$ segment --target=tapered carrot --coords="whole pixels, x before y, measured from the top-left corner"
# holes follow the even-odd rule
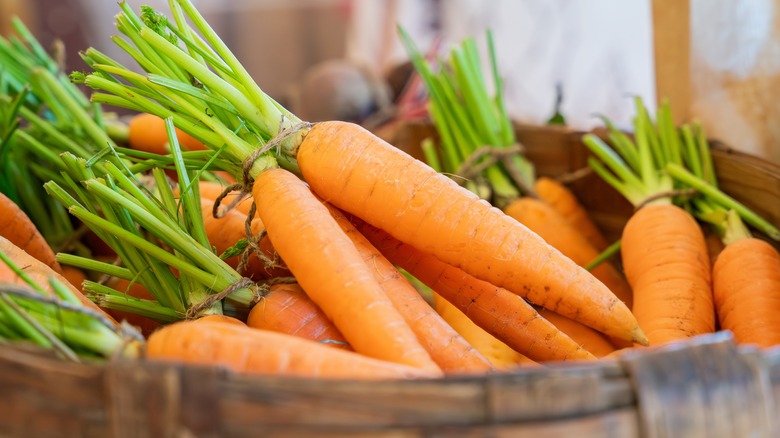
[[[634,291],[634,313],[652,345],[664,343],[714,331],[715,323],[709,258],[702,230],[691,215],[679,207],[667,203],[644,206],[632,215],[623,230],[621,253],[626,276]]]
[[[780,344],[780,272],[780,255],[775,247],[762,240],[750,237],[741,239],[727,245],[716,259],[713,269],[713,284],[715,305],[720,323],[722,329],[731,330],[738,343],[755,344],[765,348]]]
[[[10,240],[14,244],[57,272],[62,274],[62,268],[56,260],[54,252],[30,219],[11,199],[0,193],[0,236]]]
[[[517,199],[504,208],[506,214],[516,219],[533,231],[580,266],[585,266],[592,261],[599,255],[599,251],[585,238],[580,229],[575,228],[555,209],[542,200],[526,197],[522,197]],[[617,271],[611,263],[606,261],[593,268],[590,272],[605,285],[631,309],[632,303],[632,293],[630,287],[621,273]]]
[[[508,371],[521,366],[539,366],[541,365],[513,349],[477,325],[455,306],[434,292],[434,307],[444,320],[486,358],[496,368],[503,371]]]
[[[507,289],[538,305],[563,314],[614,337],[645,343],[646,339],[630,310],[605,286],[593,276],[518,222],[446,177],[356,125],[342,122],[323,122],[313,126],[297,150],[298,163],[305,179],[319,196],[338,207],[355,215],[399,239],[462,269],[476,277]]]
[[[352,350],[343,336],[323,312],[306,294],[300,286],[296,284],[280,284],[272,285],[270,289],[252,309],[249,314],[247,320],[247,326],[296,336],[325,344],[337,348]]]
[[[212,215],[213,201],[201,196],[201,206],[205,229],[210,243],[215,249],[217,254],[221,254],[228,249],[234,246],[240,240],[246,238],[246,215],[237,210],[224,211],[222,217],[216,218]],[[269,263],[259,258],[254,252],[250,254],[242,274],[247,277],[255,279],[270,278],[290,275],[289,271],[282,264],[274,265],[270,263],[275,260],[275,250],[269,239],[265,235],[258,243],[260,251],[264,254]],[[263,223],[256,217],[251,224],[251,230],[254,236],[258,236],[264,229]],[[235,255],[224,260],[231,266],[237,268],[241,259],[241,255]]]
[[[598,251],[602,251],[607,248],[609,244],[599,228],[593,222],[585,209],[571,190],[556,180],[548,177],[538,177],[534,184],[534,189],[539,198],[551,206],[557,211],[595,247]]]
[[[595,359],[593,355],[548,321],[541,317],[535,309],[515,294],[472,276],[464,271],[399,241],[385,232],[360,221],[355,220],[357,228],[392,262],[403,268],[463,312],[476,324],[518,352],[536,361]]]
[[[445,373],[485,373],[493,368],[487,359],[471,345],[456,331],[429,305],[415,288],[398,270],[395,266],[380,253],[350,222],[346,216],[336,208],[328,205],[329,210],[339,226],[351,240],[392,303],[412,329],[420,342],[433,359]]]
[[[158,154],[165,155],[169,153],[168,144],[168,139],[165,128],[164,120],[158,116],[146,113],[139,113],[132,116],[128,124],[128,142],[130,147],[137,150]],[[176,131],[177,138],[183,149],[188,150],[202,150],[206,147],[198,140],[177,128]]]
[[[258,208],[258,214],[264,224],[273,245],[310,298],[326,313],[356,352],[380,359],[414,366],[433,373],[442,373],[382,289],[350,240],[336,223],[325,206],[317,199],[304,182],[288,171],[281,169],[270,169],[260,174],[254,183],[253,196]]]
[[[590,328],[571,319],[542,308],[538,310],[541,316],[548,320],[554,325],[595,356],[600,358],[611,353],[616,349],[609,339],[600,333]]]
[[[147,341],[146,355],[149,359],[181,362],[225,367],[233,371],[248,374],[319,378],[371,380],[438,377],[441,373],[368,357],[352,352],[328,347],[313,341],[275,332],[253,328],[229,322],[202,320],[175,322],[154,332]]]

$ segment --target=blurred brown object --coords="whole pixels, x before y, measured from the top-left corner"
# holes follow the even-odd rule
[[[85,50],[88,46],[87,24],[83,23],[84,11],[82,3],[77,0],[0,0],[0,31],[4,37],[15,33],[10,21],[14,17],[18,17],[47,51],[54,54],[54,58],[60,61],[64,71],[83,70],[85,65],[78,55],[78,51]]]
[[[24,21],[25,23],[29,21],[32,15],[32,7],[31,2],[23,0],[0,0],[0,34],[5,35],[3,36],[10,34],[12,30],[11,21],[11,17],[18,17]]]
[[[300,83],[293,87],[290,92],[290,109],[301,119],[312,122],[330,120],[339,120],[362,124],[376,114],[387,110],[392,104],[390,88],[383,78],[376,75],[371,69],[346,59],[333,59],[319,63],[306,71]]]

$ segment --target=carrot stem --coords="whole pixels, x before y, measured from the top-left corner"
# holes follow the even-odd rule
[[[761,231],[774,240],[780,241],[780,230],[740,202],[692,174],[692,173],[681,166],[671,163],[666,166],[666,171],[675,178],[694,188],[710,199],[726,209],[732,209],[736,211],[743,220]]]

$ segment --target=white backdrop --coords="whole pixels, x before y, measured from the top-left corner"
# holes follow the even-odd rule
[[[456,43],[468,35],[475,36],[483,49],[486,28],[492,29],[497,47],[497,54],[505,83],[505,94],[510,112],[516,120],[538,123],[545,121],[552,113],[555,96],[555,85],[560,81],[564,92],[563,110],[571,126],[586,129],[601,124],[592,114],[599,113],[607,115],[622,126],[627,126],[633,113],[633,102],[630,96],[641,95],[652,109],[655,98],[653,63],[652,26],[649,1],[594,0],[490,0],[355,0],[352,31],[348,47],[348,56],[383,69],[407,57],[395,36],[382,31],[393,18],[381,13],[389,5],[397,11],[395,20],[413,35],[421,49],[429,46],[438,30],[446,43]],[[438,9],[442,17],[438,21],[432,18]]]

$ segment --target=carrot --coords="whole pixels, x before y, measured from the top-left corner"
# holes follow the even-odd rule
[[[272,285],[269,292],[263,295],[262,299],[253,307],[248,316],[247,321],[248,326],[296,336],[318,342],[337,348],[352,350],[343,336],[323,312],[306,294],[300,286],[296,284],[282,284]]]
[[[132,116],[128,124],[128,141],[130,148],[138,150],[163,155],[169,154],[168,143],[168,139],[165,128],[164,120],[158,116],[146,113],[139,113]],[[188,150],[202,150],[207,148],[198,140],[177,128],[176,131],[177,138],[183,149]]]
[[[560,251],[580,266],[585,266],[592,261],[599,255],[599,251],[588,241],[580,229],[575,228],[555,209],[545,202],[537,199],[521,196],[504,208],[506,214],[516,219],[536,233],[548,243]],[[596,266],[590,272],[605,285],[631,309],[632,303],[632,292],[623,275],[609,263],[605,261]]]
[[[109,320],[114,321],[114,319],[86,297],[84,294],[59,273],[55,271],[48,265],[33,257],[22,249],[14,244],[9,240],[0,235],[0,250],[24,270],[27,275],[36,283],[44,287],[44,289],[52,293],[49,286],[49,278],[53,277],[68,287],[84,306],[103,313]],[[0,262],[0,277],[2,277],[2,282],[8,282],[14,284],[26,284],[9,267]]]
[[[0,193],[0,236],[10,240],[14,244],[58,273],[62,273],[62,268],[56,260],[54,252],[30,219],[11,199]]]
[[[118,321],[125,321],[129,324],[138,328],[146,338],[155,330],[160,327],[161,323],[151,318],[131,312],[108,308],[103,310]],[[129,280],[116,278],[109,282],[109,286],[134,298],[149,300],[154,300],[154,296],[141,284],[137,282],[131,284]]]
[[[558,211],[563,218],[575,229],[579,231],[598,251],[602,251],[607,248],[609,244],[599,229],[591,219],[586,210],[581,204],[574,193],[565,186],[556,180],[548,177],[538,177],[534,184],[534,189],[539,198]]]
[[[205,229],[210,243],[215,249],[217,254],[221,254],[228,249],[235,245],[238,241],[247,237],[245,227],[246,215],[234,209],[225,212],[221,218],[215,218],[212,214],[214,202],[202,196],[201,205]],[[268,265],[253,252],[249,256],[243,275],[255,279],[289,276],[289,271],[283,266],[274,266]],[[275,250],[269,239],[265,235],[258,243],[260,250],[270,260],[274,260]],[[256,217],[251,224],[252,233],[257,237],[264,228],[263,223]],[[241,255],[235,255],[224,260],[233,268],[237,268],[241,259]]]
[[[380,359],[415,366],[432,373],[442,372],[419,342],[411,329],[387,297],[353,244],[332,218],[328,210],[314,195],[305,184],[293,174],[283,169],[270,169],[260,174],[254,183],[253,196],[257,204],[259,217],[266,226],[269,238],[278,252],[307,294],[330,318],[356,352]]]
[[[240,326],[246,327],[247,325],[239,319],[229,316],[221,314],[209,314],[199,318],[198,321],[203,323],[210,322],[225,323]]]
[[[477,325],[455,306],[439,295],[434,293],[434,307],[441,317],[446,321],[494,366],[501,371],[509,371],[519,366],[539,366],[541,365],[516,351]]]
[[[489,361],[452,328],[425,300],[418,291],[398,270],[392,263],[388,260],[351,224],[346,216],[335,208],[328,205],[327,207],[338,224],[351,240],[394,306],[413,330],[419,341],[437,364],[446,373],[483,373],[493,369]]]
[[[769,238],[780,241],[780,230],[720,190],[714,169],[707,169],[707,163],[711,163],[708,148],[697,148],[698,154],[693,154],[689,159],[691,171],[673,163],[667,166],[667,170],[676,180],[699,191],[699,195],[691,201],[693,214],[702,221],[709,223],[720,238],[720,242],[709,241],[709,256],[715,258],[712,270],[713,298],[718,321],[721,329],[731,330],[737,342],[767,347],[780,344],[780,326],[777,321],[777,312],[780,308],[780,255],[776,247],[752,236],[748,223],[765,232]],[[698,143],[707,145],[702,129],[698,129],[697,135],[703,140]],[[694,134],[687,130],[686,140],[690,141]]]
[[[693,217],[684,210],[671,204],[657,204],[643,207],[633,214],[623,230],[621,251],[624,269],[628,280],[634,291],[634,301],[633,312],[653,345],[715,331],[715,321],[711,282],[711,271],[705,240],[701,229]]]
[[[226,188],[221,184],[209,181],[199,181],[199,189],[201,197],[204,197],[213,201],[215,201]],[[233,208],[247,215],[249,214],[252,202],[252,197],[247,196],[236,204]],[[224,198],[221,202],[221,206],[226,206],[235,201],[238,195],[237,193],[231,193]]]
[[[605,286],[586,271],[518,222],[446,177],[356,125],[343,122],[323,122],[313,126],[297,150],[297,161],[303,175],[314,191],[325,200],[379,228],[399,239],[462,269],[476,277],[507,289],[538,305],[566,315],[609,335],[642,343],[646,342],[645,336],[628,308]]]
[[[586,134],[582,140],[595,156],[589,162],[594,171],[626,198],[636,209],[622,230],[621,253],[623,268],[633,292],[633,313],[653,346],[714,331],[716,322],[711,281],[711,266],[702,230],[690,212],[674,204],[682,203],[684,198],[675,196],[674,190],[678,187],[666,169],[668,165],[683,161],[682,150],[688,150],[680,145],[680,135],[673,125],[668,103],[662,104],[658,109],[658,124],[652,122],[640,98],[636,98],[635,143],[623,135],[624,140],[611,147],[594,134]]]
[[[177,322],[161,328],[149,337],[146,347],[146,357],[155,360],[177,361],[212,366],[219,365],[236,372],[260,375],[289,376],[316,378],[371,380],[438,377],[440,373],[368,357],[352,352],[328,347],[312,341],[293,336],[239,325],[233,322],[201,320]]]
[[[716,260],[713,268],[714,302],[721,328],[732,331],[737,342],[745,344],[754,344],[763,347],[770,347],[780,344],[780,322],[777,317],[780,313],[780,255],[775,247],[760,239],[749,237],[727,244]]]
[[[535,309],[515,294],[472,276],[460,269],[443,262],[434,256],[424,253],[409,245],[403,243],[381,230],[356,220],[356,226],[388,259],[410,273],[465,314],[476,324],[511,348],[535,361],[594,359],[593,355],[582,348],[567,335],[539,315]]]
[[[74,286],[78,289],[83,292],[83,288],[82,286],[87,277],[84,271],[78,268],[71,266],[61,266],[62,271],[62,275],[67,279],[70,284]]]
[[[600,358],[615,351],[615,346],[605,336],[598,332],[569,318],[560,315],[554,312],[542,308],[538,310],[541,316],[545,318],[562,331],[568,335],[585,349],[594,354],[595,356]]]

